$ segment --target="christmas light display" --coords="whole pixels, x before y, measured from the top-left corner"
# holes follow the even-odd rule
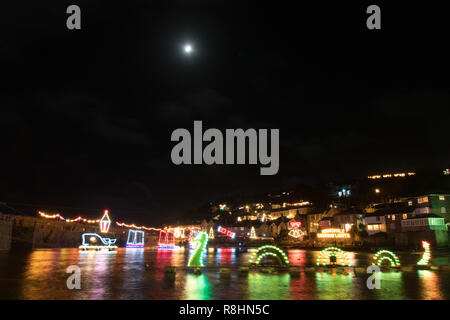
[[[126,247],[129,248],[144,248],[145,237],[145,233],[144,231],[136,230],[129,230],[128,235],[128,237]]]
[[[372,264],[375,265],[381,266],[384,260],[388,261],[391,267],[400,267],[400,262],[398,256],[393,253],[393,252],[386,250],[380,250],[374,255],[373,259]]]
[[[250,237],[251,239],[255,239],[257,238],[254,226],[252,226],[251,229],[250,233]]]
[[[100,221],[100,229],[101,233],[108,233],[110,227],[111,221],[108,214],[109,213],[108,210],[105,210],[102,218]]]
[[[320,253],[317,259],[317,266],[321,266],[334,265],[334,264],[342,266],[346,266],[350,267],[351,265],[348,260],[347,256],[344,251],[336,247],[330,247],[323,249]],[[334,258],[335,262],[332,261],[332,258]]]
[[[159,236],[158,247],[158,248],[163,249],[174,249],[175,247],[175,240],[174,233],[170,231],[160,230]]]
[[[211,227],[209,231],[209,236],[208,234],[209,239],[214,239],[214,231],[212,227]]]
[[[85,233],[83,234],[82,235],[82,245],[78,247],[83,250],[108,250],[110,251],[118,248],[115,244],[117,240],[118,239],[104,238],[96,233]]]
[[[223,234],[230,238],[234,238],[235,237],[235,233],[227,229],[220,226],[218,228],[218,232]]]
[[[141,226],[137,226],[134,224],[129,225],[124,223],[116,222],[116,225],[120,227],[132,228],[133,229],[152,231],[158,231],[162,230],[161,228],[157,228]]]
[[[328,229],[324,229],[321,231],[322,232],[317,234],[317,238],[328,238],[326,239],[333,238],[350,238],[350,234],[345,232],[343,229],[333,228],[326,228]]]
[[[195,236],[192,238],[191,242],[195,247],[195,249],[189,260],[188,265],[189,266],[197,266],[199,267],[204,266],[203,263],[203,256],[206,252],[206,248],[208,240],[208,236],[206,232],[197,232]]]
[[[73,219],[67,219],[62,216],[59,214],[52,214],[54,215],[47,214],[41,211],[38,211],[38,213],[41,217],[49,219],[58,219],[62,221],[64,221],[68,223],[76,222],[95,223],[99,223],[100,221],[100,219],[96,220],[87,219],[80,217]]]
[[[425,250],[422,257],[417,263],[417,265],[429,265],[429,262],[431,258],[430,243],[426,241],[422,241],[422,246],[424,249]]]
[[[180,228],[175,228],[174,230],[174,234],[175,238],[184,238],[184,229]]]
[[[276,246],[270,245],[265,245],[260,247],[254,252],[252,254],[250,257],[249,262],[250,265],[258,265],[260,264],[262,259],[267,256],[272,256],[276,258],[282,266],[283,265],[289,265],[289,260],[287,256],[284,252],[283,250]]]
[[[300,229],[302,225],[301,221],[290,221],[289,224],[291,230],[289,231],[288,235],[294,238],[299,238],[303,236],[304,234],[302,230],[300,230]]]

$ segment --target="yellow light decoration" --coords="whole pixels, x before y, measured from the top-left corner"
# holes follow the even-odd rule
[[[134,224],[129,225],[124,223],[116,222],[116,225],[120,227],[133,228],[133,229],[144,230],[150,231],[154,230],[155,231],[160,231],[164,229],[160,228],[157,228],[141,226],[137,226]]]
[[[175,228],[174,231],[174,237],[177,238],[183,238],[184,236],[184,229],[180,228]]]
[[[379,175],[381,174],[376,175],[368,176],[369,179],[379,179],[384,178],[401,177],[412,176],[416,174],[417,173],[411,172],[407,172],[409,173],[399,173],[387,174]]]
[[[52,214],[54,215],[47,214],[41,211],[38,211],[38,213],[41,217],[49,219],[59,219],[66,222],[70,223],[75,222],[97,223],[101,222],[100,221],[100,219],[95,220],[89,219],[87,219],[80,217],[73,219],[67,219],[62,216],[59,214]]]
[[[348,260],[346,253],[342,250],[336,247],[328,247],[321,251],[317,259],[317,266],[325,266],[334,264],[331,261],[331,257],[335,257],[337,261],[335,261],[337,265],[346,266],[350,267],[351,265]]]
[[[350,234],[345,232],[344,230],[336,228],[329,228],[327,229],[323,229],[320,234],[319,232],[317,235],[317,238],[328,238],[326,239],[333,238],[350,238]]]

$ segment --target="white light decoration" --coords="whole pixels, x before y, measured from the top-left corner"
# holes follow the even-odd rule
[[[254,226],[251,227],[250,237],[251,239],[255,239],[257,238]]]
[[[105,238],[95,233],[85,233],[83,234],[82,235],[82,245],[79,246],[80,249],[85,250],[105,250],[110,251],[114,250],[118,248],[115,244],[117,240],[118,239]]]

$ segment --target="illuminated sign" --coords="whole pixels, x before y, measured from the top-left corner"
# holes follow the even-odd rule
[[[344,230],[336,228],[326,228],[328,229],[324,229],[321,231],[322,232],[317,234],[317,238],[350,238],[350,234],[345,232]]]
[[[234,238],[235,237],[235,233],[220,226],[218,228],[218,232],[223,234],[230,238]]]

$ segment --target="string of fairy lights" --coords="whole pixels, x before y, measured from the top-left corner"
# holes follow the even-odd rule
[[[100,221],[100,219],[95,220],[91,219],[81,218],[83,217],[78,217],[74,219],[68,219],[59,214],[47,214],[41,211],[38,211],[38,213],[41,217],[49,219],[58,219],[69,223],[76,222],[95,223],[99,223]]]
[[[201,229],[196,226],[184,227],[169,227],[161,228],[142,226],[138,226],[134,224],[128,224],[121,222],[116,221],[116,225],[119,227],[123,227],[133,229],[151,231],[160,231],[169,229],[173,229],[174,233],[181,235],[183,230],[196,230]],[[76,218],[72,219],[65,218],[65,217],[58,213],[53,214],[49,214],[42,211],[38,211],[38,215],[43,218],[50,219],[57,219],[69,223],[80,222],[92,224],[99,223],[102,219],[90,219],[84,218],[80,216]],[[108,209],[104,211],[108,214]]]

